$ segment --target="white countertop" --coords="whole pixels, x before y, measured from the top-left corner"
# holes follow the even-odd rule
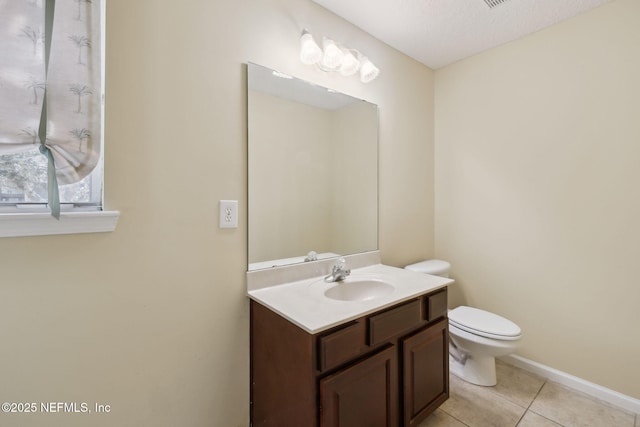
[[[250,298],[276,312],[308,332],[314,334],[379,310],[446,286],[453,283],[452,279],[424,274],[380,264],[376,264],[360,268],[353,269],[346,283],[326,283],[321,276],[252,290],[248,292]],[[328,298],[323,293],[334,286],[347,286],[350,280],[371,279],[380,280],[393,285],[395,289],[391,293],[375,298],[363,301],[341,301]]]

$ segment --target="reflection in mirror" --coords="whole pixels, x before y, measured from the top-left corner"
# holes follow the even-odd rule
[[[378,206],[378,114],[376,105],[294,78],[264,67],[249,63],[248,69],[248,271],[337,256],[377,250]]]

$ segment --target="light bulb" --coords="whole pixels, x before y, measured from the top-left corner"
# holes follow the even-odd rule
[[[341,65],[344,55],[341,49],[337,46],[333,40],[324,37],[323,42],[323,51],[322,66],[330,70],[336,69]]]
[[[322,57],[322,51],[314,40],[312,36],[308,31],[304,30],[300,39],[301,43],[300,55],[300,59],[304,64],[311,65],[316,63],[320,61]]]
[[[380,70],[366,57],[362,57],[361,59],[360,78],[363,83],[367,83],[373,80],[379,76]]]
[[[344,55],[342,63],[340,67],[340,73],[344,76],[350,76],[356,73],[360,67],[360,62],[357,58],[358,53],[356,51],[354,56],[354,53],[350,50],[344,50]]]

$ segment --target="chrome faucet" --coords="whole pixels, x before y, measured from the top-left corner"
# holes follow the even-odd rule
[[[346,269],[346,262],[345,258],[340,257],[337,261],[332,267],[331,273],[324,278],[324,281],[330,283],[344,280],[351,272],[350,269]]]

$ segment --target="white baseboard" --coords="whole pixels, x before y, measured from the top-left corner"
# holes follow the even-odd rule
[[[538,375],[552,381],[566,386],[579,391],[625,410],[640,414],[640,400],[631,397],[599,385],[582,379],[539,363],[517,355],[510,355],[498,358],[507,363]]]

